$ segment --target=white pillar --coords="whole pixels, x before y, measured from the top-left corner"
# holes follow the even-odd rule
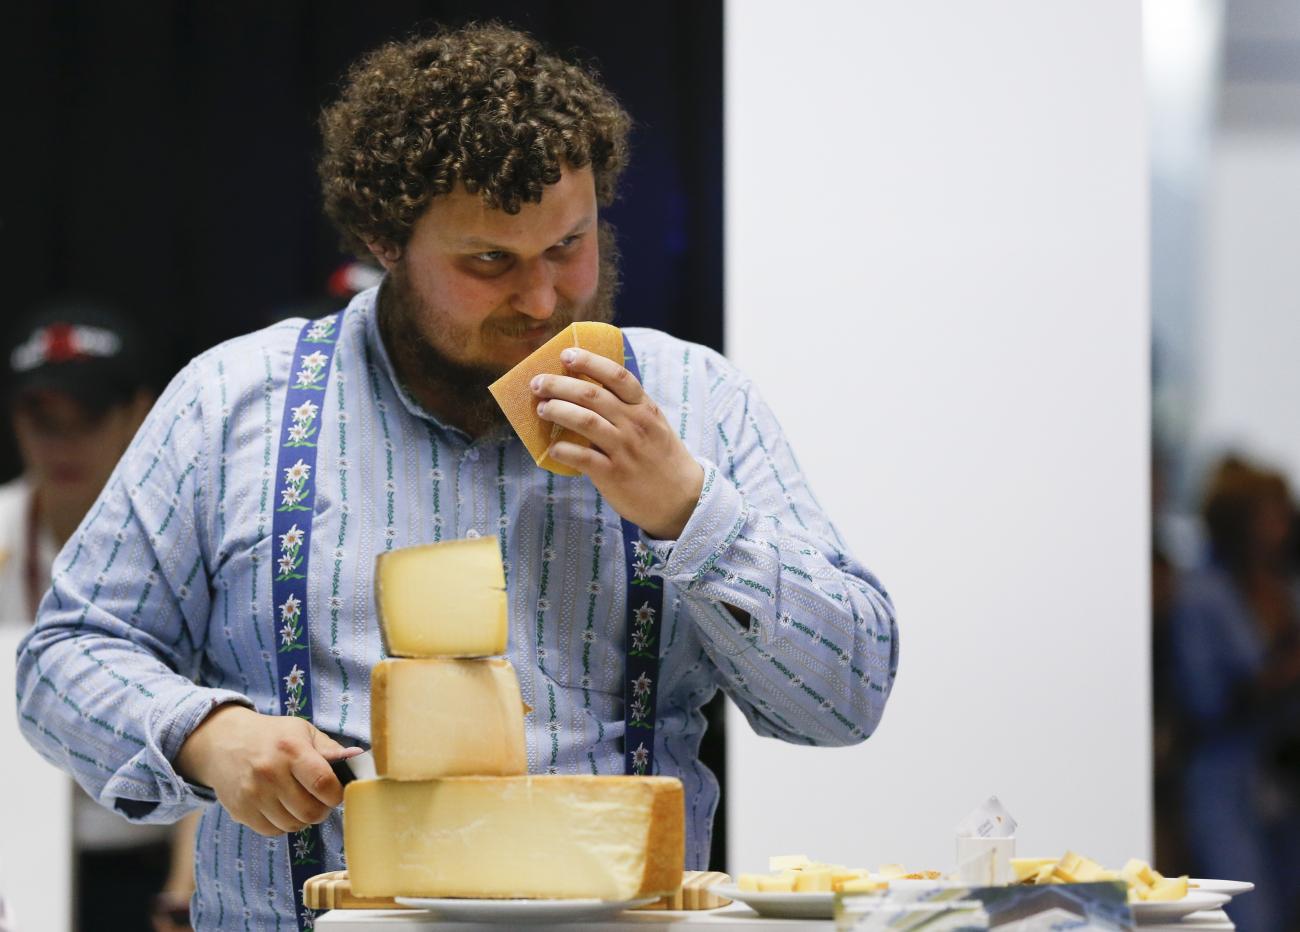
[[[817,495],[858,557],[881,576],[900,613],[901,664],[894,694],[878,735],[854,749],[808,749],[757,738],[735,713],[729,724],[730,867],[763,870],[767,855],[792,852],[865,867],[898,860],[916,868],[952,868],[954,823],[989,794],[997,794],[1020,821],[1020,854],[1051,856],[1072,848],[1112,865],[1150,853],[1148,423],[1149,419],[1148,200],[1140,5],[1129,0],[911,0],[900,2],[729,0],[726,10],[726,330],[729,355],[754,379],[781,419]]]

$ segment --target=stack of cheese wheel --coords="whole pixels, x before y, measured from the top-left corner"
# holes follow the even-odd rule
[[[528,775],[523,719],[526,713],[514,667],[503,657],[507,644],[507,599],[498,540],[494,537],[451,541],[390,551],[379,558],[376,574],[377,606],[387,654],[372,672],[372,743],[378,779],[354,781],[345,788],[345,851],[352,892],[361,897],[592,898],[618,901],[672,894],[681,884],[684,856],[683,788],[677,779],[660,777]]]

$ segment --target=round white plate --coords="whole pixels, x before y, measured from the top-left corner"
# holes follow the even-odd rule
[[[742,902],[761,916],[774,918],[834,919],[834,893],[820,892],[791,893],[742,891],[734,884],[719,884],[710,887],[711,892],[723,897]]]
[[[1189,892],[1221,893],[1232,897],[1252,891],[1256,887],[1252,882],[1229,880],[1190,878],[1189,883]]]
[[[1220,908],[1231,899],[1230,895],[1190,890],[1182,899],[1170,901],[1141,901],[1130,904],[1135,921],[1139,923],[1144,923],[1179,919],[1194,912]]]
[[[448,921],[496,923],[524,926],[538,924],[588,921],[611,918],[624,910],[655,902],[656,897],[622,901],[609,901],[594,899],[485,899],[396,897],[395,901],[399,904],[428,911],[437,918]]]

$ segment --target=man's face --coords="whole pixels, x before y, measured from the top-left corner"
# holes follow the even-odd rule
[[[479,195],[460,189],[434,199],[414,227],[409,241],[397,260],[381,260],[391,274],[391,286],[412,327],[427,345],[451,362],[498,375],[507,371],[571,321],[600,315],[594,305],[600,281],[597,204],[591,169],[565,170],[559,182],[546,188],[540,204],[525,204],[515,216],[486,206]]]
[[[15,402],[12,412],[15,433],[25,472],[54,504],[87,508],[93,503],[148,410],[148,398],[116,405],[103,412],[92,412],[71,396],[55,391],[30,392]]]

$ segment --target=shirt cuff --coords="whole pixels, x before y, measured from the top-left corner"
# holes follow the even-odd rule
[[[105,784],[100,800],[135,821],[154,822],[171,822],[198,805],[215,801],[215,794],[208,788],[187,782],[175,769],[172,763],[184,742],[214,708],[232,702],[252,708],[252,703],[245,695],[229,690],[193,687],[181,697],[158,697],[151,714],[146,745]]]
[[[646,537],[645,541],[655,556],[656,563],[651,572],[688,590],[699,584],[733,543],[745,523],[746,509],[740,492],[710,461],[697,457],[697,461],[706,472],[699,501],[678,538],[670,542]]]

